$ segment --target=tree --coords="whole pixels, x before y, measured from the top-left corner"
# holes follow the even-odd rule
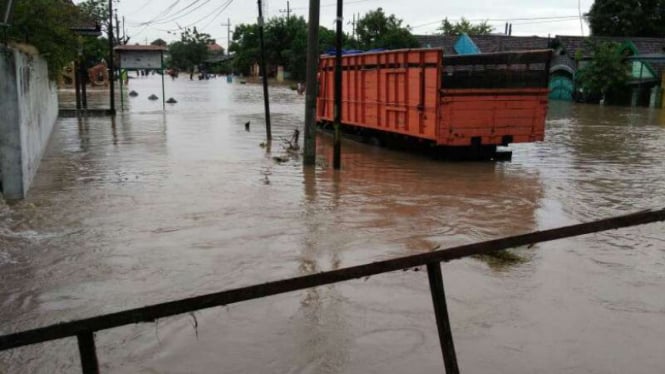
[[[487,35],[491,33],[494,29],[487,21],[483,21],[479,23],[474,25],[470,21],[463,17],[462,16],[461,20],[453,24],[446,18],[443,20],[441,26],[437,29],[441,35],[448,35],[453,36],[460,35],[464,33],[471,35]]]
[[[55,79],[62,68],[76,58],[78,49],[77,37],[69,28],[76,26],[81,17],[80,10],[74,5],[67,1],[39,0],[23,0],[16,3],[12,24],[8,31],[8,37],[13,40],[33,45],[45,59],[48,65],[50,79]]]
[[[160,46],[165,47],[167,46],[167,42],[160,38],[154,40],[149,44],[155,46]]]
[[[665,0],[595,0],[588,15],[591,30],[593,35],[598,36],[622,36],[645,37],[665,37]]]
[[[99,63],[102,59],[109,61],[109,50],[108,39],[103,35],[107,35],[108,25],[108,1],[104,0],[86,0],[78,4],[81,15],[80,21],[81,25],[85,25],[89,26],[98,25],[103,36],[98,37],[93,37],[87,36],[81,38],[82,56],[81,61],[85,68]]]
[[[273,67],[280,65],[284,67],[295,80],[301,80],[305,78],[306,64],[307,39],[308,31],[307,24],[303,17],[292,17],[278,17],[270,19],[265,25],[264,30],[265,49],[267,64]],[[249,73],[252,65],[258,62],[259,55],[258,24],[243,24],[236,26],[233,35],[233,40],[228,51],[234,53],[234,69],[245,74]],[[319,39],[319,48],[321,52],[334,47],[335,32],[320,26]],[[267,71],[271,71],[270,66]]]
[[[182,70],[188,70],[193,71],[195,67],[201,65],[208,56],[208,45],[216,42],[208,33],[199,33],[195,27],[191,29],[187,28],[182,32],[180,41],[173,42],[169,46],[169,50],[170,60],[168,65]]]
[[[599,98],[605,98],[608,103],[616,102],[620,100],[625,90],[630,71],[630,66],[626,61],[620,49],[620,44],[613,42],[605,42],[595,43],[591,42],[589,46],[592,51],[592,58],[586,65],[582,66],[578,70],[576,79],[579,87],[582,91],[585,98],[595,97]]]
[[[235,27],[232,38],[233,40],[229,47],[229,52],[234,53],[234,59],[233,68],[244,74],[248,74],[252,65],[258,61],[259,53],[258,26],[257,24],[241,24]]]
[[[371,11],[358,20],[356,32],[359,48],[364,49],[371,49],[380,48],[393,49],[419,47],[419,44],[407,27],[402,26],[402,20],[395,17],[395,15],[386,16],[382,8],[378,8],[377,10]]]

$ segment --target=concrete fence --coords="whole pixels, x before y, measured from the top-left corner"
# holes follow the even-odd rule
[[[11,48],[0,45],[0,186],[5,199],[21,199],[25,197],[38,167],[58,115],[58,102],[56,84],[49,80],[46,61],[38,56],[32,56]]]

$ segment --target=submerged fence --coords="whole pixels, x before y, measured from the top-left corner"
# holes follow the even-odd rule
[[[99,373],[94,334],[99,331],[142,322],[153,322],[157,319],[240,302],[384,273],[407,269],[418,266],[426,266],[444,363],[446,373],[451,374],[459,372],[447,308],[440,263],[475,255],[484,254],[515,247],[656,222],[665,221],[665,209],[654,211],[647,211],[590,222],[514,236],[397,258],[282,280],[172,301],[79,320],[61,323],[6,335],[0,337],[0,351],[70,337],[77,337],[83,373]]]

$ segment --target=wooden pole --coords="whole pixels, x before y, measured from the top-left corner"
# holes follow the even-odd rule
[[[304,165],[314,165],[316,157],[316,103],[318,91],[318,81],[317,77],[319,57],[319,26],[320,4],[320,0],[309,0],[308,36],[306,70],[306,91],[305,114],[304,149]]]
[[[262,4],[261,0],[258,0],[258,10],[259,14],[258,21],[259,31],[260,53],[260,66],[263,84],[263,91],[265,112],[266,132],[267,140],[272,141],[270,117],[269,99],[266,63],[265,60],[264,35],[264,22],[263,15]]]
[[[81,359],[82,373],[87,374],[98,374],[99,372],[98,363],[93,332],[87,331],[89,332],[84,332],[77,335],[78,345]]]
[[[343,12],[343,0],[337,0],[336,36],[336,56],[335,60],[334,91],[334,136],[333,159],[333,168],[338,171],[341,167],[341,136],[340,132],[342,111],[342,40],[343,32],[342,28]]]
[[[75,89],[76,103],[76,107],[77,111],[82,109],[81,108],[81,104],[80,83],[81,78],[80,75],[80,62],[76,61],[75,60],[74,67],[74,81]]]
[[[119,63],[119,68],[118,66],[119,74],[119,86],[120,96],[121,108],[121,112],[125,111],[124,110],[124,106],[123,87],[123,79],[121,63]]]
[[[162,87],[162,95],[163,107],[163,111],[165,111],[165,91],[164,74],[165,76],[164,64],[163,51],[160,51],[160,59]]]
[[[115,74],[114,59],[114,53],[113,46],[114,48],[113,33],[113,9],[112,0],[109,0],[108,3],[109,8],[108,21],[108,29],[109,57],[108,68],[109,72],[110,100],[110,114],[114,116],[116,112],[115,107],[115,99],[114,78]]]
[[[81,62],[79,65],[80,73],[80,77],[81,101],[81,105],[84,110],[87,110],[87,82],[85,64]]]
[[[459,370],[454,346],[447,306],[441,270],[439,261],[427,264],[428,277],[435,314],[440,342],[444,363],[445,373],[450,374],[459,374]]]

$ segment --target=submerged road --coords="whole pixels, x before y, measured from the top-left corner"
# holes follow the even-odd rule
[[[166,94],[179,101],[162,112],[161,101],[148,101],[149,94],[162,95],[158,76],[130,79],[129,88],[140,94],[127,100],[128,110],[115,118],[60,118],[27,200],[8,206],[0,205],[0,334],[180,298],[408,254],[611,216],[665,205],[665,111],[551,103],[544,143],[513,146],[512,163],[449,163],[344,141],[341,173],[331,171],[331,138],[318,138],[318,167],[304,172],[298,157],[277,164],[272,157],[286,155],[280,141],[303,124],[304,98],[285,88],[271,87],[274,139],[269,153],[259,145],[265,140],[261,85],[227,84],[223,78],[206,81],[167,80]],[[460,369],[469,373],[652,373],[665,371],[661,340],[665,332],[665,224],[645,226],[512,250],[512,261],[475,257],[442,265]],[[394,273],[231,306],[97,334],[98,355],[103,372],[120,373],[429,373],[442,371],[441,356],[425,271]],[[0,353],[0,373],[78,372],[80,366],[74,338]]]

